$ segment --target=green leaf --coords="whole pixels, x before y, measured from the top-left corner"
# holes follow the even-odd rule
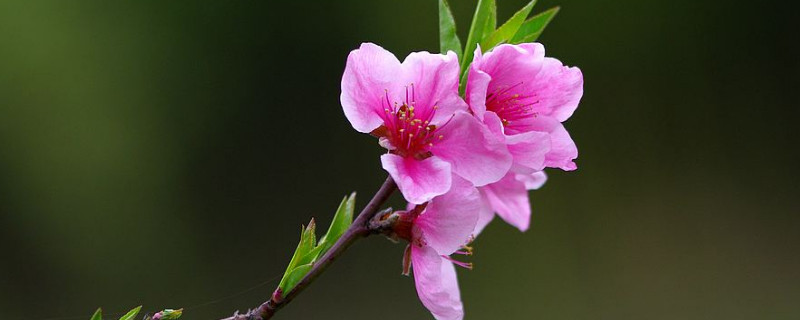
[[[303,278],[321,255],[325,253],[348,229],[352,223],[354,211],[356,194],[352,193],[349,197],[345,196],[340,204],[326,233],[317,243],[315,236],[315,230],[316,226],[314,218],[310,221],[309,225],[301,230],[301,238],[297,248],[293,256],[279,285],[281,292],[287,293],[293,288],[295,284]]]
[[[481,42],[481,50],[487,51],[499,44],[510,40],[518,31],[531,11],[537,0],[532,0],[524,7],[518,11],[507,21],[490,35]]]
[[[99,307],[90,319],[91,320],[102,320],[102,309],[100,308]]]
[[[486,30],[492,20],[496,21],[496,5],[495,0],[479,0],[472,21],[463,55],[461,61],[461,72],[463,75],[466,71],[473,58],[474,52],[478,44],[484,39]],[[462,89],[465,83],[461,83]]]
[[[292,270],[284,277],[279,285],[280,290],[285,294],[294,288],[298,282],[302,280],[305,275],[311,270],[313,264],[305,264],[297,267]]]
[[[307,253],[302,259],[298,260],[299,264],[305,264],[309,263],[313,264],[323,253],[324,255],[323,249],[325,249],[325,247],[321,244],[317,246]]]
[[[465,94],[466,84],[468,80],[468,76],[469,72],[467,71],[466,71],[462,74],[459,84],[460,82],[459,93],[462,96],[466,95]]]
[[[299,243],[290,262],[284,275],[285,279],[288,275],[296,266],[304,264],[309,262],[303,263],[309,252],[314,249],[316,245],[315,240],[315,222],[313,218],[312,218],[308,226],[301,229],[301,238]]]
[[[356,193],[354,192],[348,197],[346,196],[339,205],[329,228],[325,235],[320,239],[319,244],[320,249],[319,254],[320,255],[324,254],[346,231],[352,223],[353,219],[355,205]]]
[[[524,22],[510,42],[514,44],[531,42],[535,42],[549,23],[553,19],[560,9],[560,7],[554,7],[538,14]]]
[[[496,1],[492,1],[492,2],[489,6],[487,14],[487,20],[484,25],[484,29],[482,33],[485,37],[493,33],[497,27]],[[484,39],[480,39],[479,42]]]
[[[131,310],[120,318],[119,320],[133,320],[141,310],[142,306],[141,305]]]
[[[308,250],[300,256],[301,258],[297,261],[295,265],[301,265],[305,264],[310,263],[316,258],[317,255],[311,256],[311,254],[317,246],[316,240],[315,227],[315,223],[313,217],[308,226],[303,234],[304,240],[310,244],[310,249]]]
[[[440,50],[442,53],[446,53],[451,50],[455,52],[460,60],[462,53],[461,43],[456,31],[455,21],[449,6],[447,0],[439,0],[439,26],[440,46]]]

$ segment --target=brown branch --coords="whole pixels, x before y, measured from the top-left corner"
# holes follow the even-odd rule
[[[312,282],[337,258],[356,240],[370,234],[371,232],[368,226],[370,219],[375,216],[381,206],[397,188],[393,179],[389,176],[367,205],[363,209],[348,229],[337,241],[313,266],[309,273],[291,290],[286,295],[276,291],[269,300],[263,303],[255,309],[251,310],[244,314],[238,314],[238,312],[232,316],[221,320],[264,320],[269,319],[280,309],[290,302]]]

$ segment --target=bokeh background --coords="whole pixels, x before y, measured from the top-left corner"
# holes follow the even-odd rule
[[[265,301],[276,282],[246,291],[281,274],[297,242],[300,225],[313,216],[326,225],[342,196],[356,190],[362,207],[385,177],[377,158],[382,152],[372,137],[356,133],[344,118],[337,98],[346,55],[364,41],[376,42],[402,57],[411,51],[438,50],[436,1],[349,0],[345,1],[143,1],[126,3],[103,1],[0,1],[0,319],[85,319],[100,305],[113,314],[143,303],[149,312],[166,307],[188,307],[185,319],[216,319]],[[496,220],[476,243],[475,270],[460,274],[467,319],[800,319],[800,202],[798,136],[798,87],[797,13],[782,5],[747,1],[639,0],[599,1],[541,0],[534,12],[558,5],[563,9],[541,38],[550,55],[583,69],[586,91],[580,107],[567,126],[580,149],[577,172],[550,171],[550,182],[533,196],[533,229],[523,234]],[[430,319],[416,296],[412,280],[400,275],[402,246],[377,237],[359,242],[280,315],[280,319]],[[463,39],[476,1],[452,0]],[[498,0],[501,20],[525,4],[523,0]]]

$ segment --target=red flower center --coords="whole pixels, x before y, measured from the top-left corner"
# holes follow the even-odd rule
[[[387,91],[385,95],[383,120],[385,124],[372,132],[373,135],[387,139],[393,149],[389,151],[402,157],[413,157],[420,160],[430,157],[432,153],[428,150],[438,141],[444,138],[442,134],[436,134],[437,126],[430,123],[439,107],[434,103],[432,107],[417,108],[413,83],[406,87],[405,101],[397,102],[391,102]]]
[[[489,93],[486,98],[486,105],[487,111],[491,111],[497,114],[505,127],[509,127],[514,122],[524,118],[533,117],[537,117],[537,112],[534,111],[533,106],[539,102],[536,98],[536,94],[530,95],[521,95],[514,90],[523,83],[521,82],[511,86],[501,87],[496,88],[493,92]]]

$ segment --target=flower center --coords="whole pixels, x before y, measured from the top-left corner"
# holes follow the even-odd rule
[[[430,157],[432,153],[428,150],[438,141],[445,137],[440,134],[436,134],[437,126],[430,123],[439,107],[435,104],[431,107],[425,106],[418,108],[416,104],[415,92],[413,83],[406,87],[405,100],[398,102],[392,102],[389,97],[388,90],[385,94],[384,102],[383,126],[373,131],[373,135],[387,139],[390,146],[390,152],[403,157],[413,157],[420,160]]]
[[[539,102],[535,94],[529,95],[521,95],[514,90],[523,83],[521,82],[514,85],[497,87],[494,91],[488,94],[486,98],[486,104],[487,110],[495,112],[500,118],[505,128],[514,122],[524,118],[535,117],[539,114],[533,110],[533,106]]]

